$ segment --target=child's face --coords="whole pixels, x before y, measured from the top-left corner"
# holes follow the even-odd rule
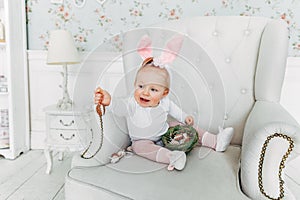
[[[159,104],[160,100],[168,94],[169,90],[166,88],[162,86],[155,84],[148,84],[136,83],[135,86],[134,97],[137,103],[142,107],[155,107]]]

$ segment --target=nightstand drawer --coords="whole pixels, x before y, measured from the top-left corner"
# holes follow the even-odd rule
[[[63,152],[67,151],[74,152],[81,151],[85,149],[89,144],[91,137],[91,115],[93,112],[93,110],[84,109],[80,109],[76,107],[67,110],[59,109],[58,110],[57,105],[52,105],[45,108],[46,130],[45,147],[44,151],[47,162],[47,167],[46,172],[48,175],[51,171],[53,163],[52,159],[52,151],[60,151],[59,161],[63,159]]]
[[[47,139],[48,140],[47,142],[51,144],[60,145],[64,145],[64,146],[68,145],[83,144],[84,142],[85,141],[81,141],[82,137],[83,136],[87,133],[86,132],[85,130],[81,131],[71,130],[60,130],[56,129],[58,130],[50,130],[49,135]]]
[[[65,115],[50,115],[49,118],[50,129],[65,129],[69,130],[82,129],[86,129],[86,123],[85,123],[83,118],[79,116]]]

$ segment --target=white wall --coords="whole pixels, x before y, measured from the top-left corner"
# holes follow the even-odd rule
[[[54,104],[62,97],[62,91],[58,86],[63,81],[60,73],[62,69],[60,66],[47,65],[46,62],[47,51],[28,51],[30,90],[30,103],[31,125],[31,149],[38,149],[43,148],[45,136],[45,115],[43,111],[44,108],[49,105]],[[286,77],[283,88],[281,102],[286,109],[300,122],[300,58],[289,57],[287,66]],[[118,83],[123,74],[122,63],[121,59],[118,59],[113,62],[110,62],[119,55],[110,53],[96,53],[88,57],[90,58],[84,61],[84,63],[94,67],[104,68],[105,66],[109,66],[106,74],[99,80],[102,87],[110,91],[113,91],[115,84]],[[91,77],[96,74],[92,74],[84,69],[84,65],[69,66],[69,90],[71,97],[73,93],[73,87],[77,73],[84,74],[84,76]],[[93,91],[97,84],[90,86],[86,85],[86,90],[83,92],[90,94],[91,105],[92,102]]]
[[[283,87],[281,99],[281,104],[295,117],[299,124],[300,122],[300,58],[298,57],[289,57],[287,63],[287,68],[285,76],[285,81],[283,85]]]

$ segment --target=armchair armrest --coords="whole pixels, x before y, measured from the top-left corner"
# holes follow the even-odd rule
[[[98,153],[94,157],[90,159],[85,159],[81,158],[81,155],[74,155],[71,166],[73,167],[78,166],[95,166],[104,165],[110,162],[109,156],[114,153],[128,146],[130,141],[128,135],[126,122],[124,118],[114,115],[111,111],[107,111],[103,117],[102,116],[103,122],[103,143],[102,147]],[[96,112],[95,113],[91,120],[91,130],[93,133],[93,138],[92,145],[87,153],[87,157],[97,151],[98,145],[100,144],[101,138],[100,136],[101,132],[99,118]]]
[[[266,195],[272,198],[277,198],[281,195],[283,195],[289,199],[294,199],[292,192],[289,190],[287,185],[282,182],[280,184],[280,180],[285,178],[283,174],[285,171],[285,166],[299,154],[300,150],[299,146],[300,142],[300,130],[299,125],[293,117],[278,103],[262,101],[257,101],[254,106],[247,120],[244,131],[244,136],[242,145],[241,164],[241,185],[244,192],[252,199],[267,199]],[[287,159],[283,157],[287,155]]]

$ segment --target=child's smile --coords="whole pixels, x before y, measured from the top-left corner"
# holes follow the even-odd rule
[[[150,100],[140,97],[140,101],[146,103],[150,101]]]
[[[159,104],[160,100],[168,94],[168,89],[165,88],[165,87],[155,84],[148,84],[136,83],[135,88],[134,97],[136,101],[140,106],[145,107],[155,107]]]

